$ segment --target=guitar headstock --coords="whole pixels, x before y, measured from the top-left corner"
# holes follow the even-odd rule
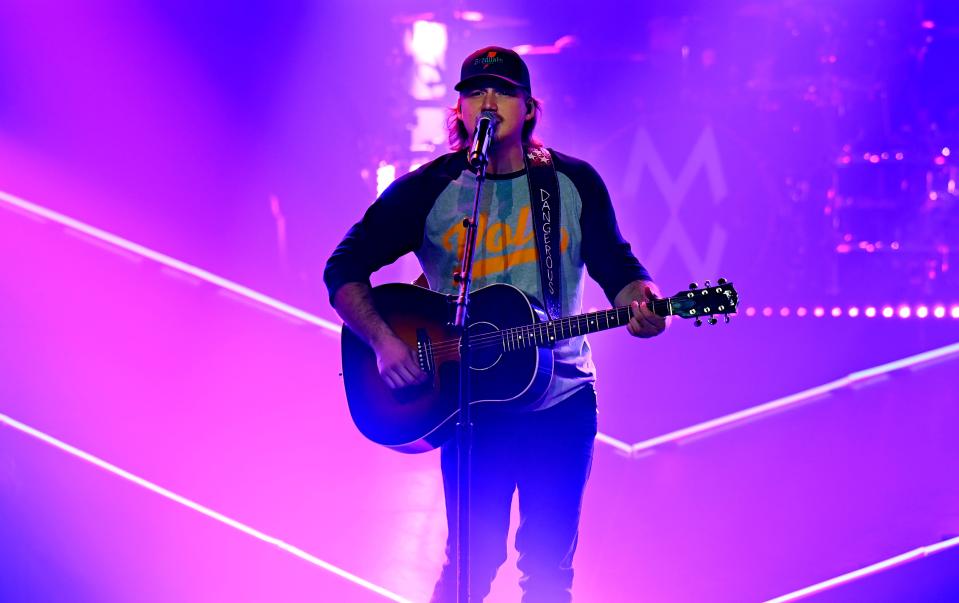
[[[738,300],[738,294],[732,283],[720,278],[717,284],[711,285],[708,280],[701,289],[696,283],[692,283],[689,289],[678,293],[668,299],[672,315],[684,318],[693,318],[697,327],[702,325],[704,316],[709,324],[713,325],[718,322],[714,315],[725,315],[725,322],[729,323],[729,315],[737,312]]]

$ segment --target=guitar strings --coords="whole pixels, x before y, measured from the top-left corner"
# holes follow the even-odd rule
[[[574,320],[578,330],[580,321],[586,321],[587,329],[590,322],[597,323],[596,318],[580,318],[572,317],[567,319],[514,327],[499,330],[493,333],[478,335],[471,339],[472,342],[483,342],[489,344],[499,343],[503,340],[504,332],[513,331],[519,338],[526,337],[537,339],[533,331],[537,329],[541,332],[548,333],[551,325],[554,333],[558,331],[562,333],[568,330],[571,334],[574,322],[569,322],[564,329],[561,325],[558,329],[555,323],[565,320],[570,321]],[[431,346],[435,349],[447,346],[459,347],[460,339],[441,340]],[[584,334],[580,332],[572,337]],[[520,331],[527,330],[525,334]]]
[[[515,335],[522,342],[526,341],[522,338],[537,340],[537,334],[533,332],[536,328],[542,333],[549,333],[551,323],[538,323],[533,325],[525,325],[521,327],[512,327],[508,329],[500,330],[493,333],[488,333],[471,338],[471,342],[475,345],[483,345],[488,346],[500,343],[505,343],[504,338],[504,334],[515,329],[528,329],[524,334],[519,331],[514,331]],[[430,344],[433,350],[449,348],[458,348],[460,345],[460,339],[452,339],[448,340],[443,340]],[[552,329],[554,333],[558,331],[562,333],[566,331],[572,332],[573,323],[569,323],[565,329],[554,326]],[[587,324],[587,330],[591,319],[578,319],[577,324],[581,320],[585,320]],[[581,329],[579,334],[570,336],[573,337],[583,335]],[[627,323],[622,323],[614,326],[620,326]],[[592,322],[598,322],[592,318]]]
[[[589,315],[582,315],[578,317],[572,317],[541,323],[520,326],[476,336],[470,340],[474,347],[491,347],[505,343],[503,334],[509,331],[514,331],[520,339],[520,344],[525,345],[530,338],[535,342],[537,338],[533,330],[538,328],[542,332],[549,333],[549,325],[553,325],[553,331],[556,332],[556,322],[569,321],[566,327],[571,333],[574,319],[578,329],[580,321],[586,321],[587,329],[590,322],[597,323],[597,317],[603,313],[618,312],[630,307],[624,306],[597,313],[593,318],[588,318]],[[460,339],[451,339],[429,344],[430,350],[435,353],[458,350],[460,346]],[[524,335],[516,330],[529,329],[525,336],[528,340],[523,340]],[[662,302],[667,300],[654,300],[654,311],[657,302]],[[584,335],[581,331],[572,337]],[[609,328],[609,320],[607,315],[607,328]],[[561,333],[565,330],[560,326],[559,330]],[[625,323],[613,326],[621,326]]]
[[[549,325],[554,325],[552,331],[556,332],[556,324],[568,320],[566,328],[571,334],[574,319],[578,329],[580,321],[586,320],[587,328],[591,320],[598,325],[596,317],[603,313],[607,314],[607,328],[610,328],[608,316],[609,312],[618,312],[630,307],[625,306],[595,313],[592,319],[588,318],[589,314],[559,319],[552,321],[516,327],[476,336],[470,340],[474,347],[493,347],[505,344],[504,335],[507,331],[513,331],[519,339],[518,343],[526,347],[530,339],[536,344],[537,337],[533,330],[538,328],[543,333],[549,333]],[[456,351],[460,348],[460,339],[450,339],[428,344],[428,348],[434,355],[441,354],[445,357],[446,353]],[[657,311],[657,305],[662,307],[658,309],[666,309],[672,298],[653,300],[653,311]],[[565,339],[583,335],[580,328],[580,333],[562,338]],[[564,330],[561,325],[559,330],[562,334]],[[521,334],[523,329],[528,329],[525,334]],[[622,323],[614,326],[622,326],[627,323]]]

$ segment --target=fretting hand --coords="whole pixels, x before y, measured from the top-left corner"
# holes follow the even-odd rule
[[[642,299],[634,299],[630,304],[631,314],[627,329],[632,336],[643,338],[649,338],[658,335],[664,331],[668,325],[668,319],[655,314],[650,305],[652,300],[660,298],[661,294],[654,282],[644,282]]]

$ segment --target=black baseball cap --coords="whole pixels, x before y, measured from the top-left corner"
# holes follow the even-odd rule
[[[530,77],[528,67],[515,51],[503,47],[489,46],[476,51],[467,57],[462,64],[460,81],[453,87],[457,91],[462,91],[470,85],[482,79],[487,78],[499,79],[520,88],[524,88],[527,92],[531,93]]]

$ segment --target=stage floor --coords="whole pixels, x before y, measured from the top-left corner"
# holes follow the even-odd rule
[[[230,525],[5,423],[0,429],[0,601],[375,601],[384,596],[331,571],[332,565],[414,602],[427,599],[442,558],[445,524],[437,454],[404,456],[368,443],[354,430],[343,399],[337,335],[48,221],[0,210],[0,413],[239,523]],[[578,601],[757,601],[771,598],[959,533],[957,361],[955,357],[893,372],[792,409],[638,458],[598,441],[583,517],[574,593]],[[674,325],[657,361],[643,365],[650,375],[670,374],[666,382],[630,390],[627,362],[606,361],[635,342],[612,334],[593,337],[600,373],[601,430],[628,444],[845,376],[849,373],[959,340],[959,321],[905,321],[741,319],[722,330],[695,333],[689,324]],[[490,601],[518,601],[515,552],[511,550]],[[316,557],[310,562],[277,545],[277,540]],[[681,379],[674,355],[687,352]]]

